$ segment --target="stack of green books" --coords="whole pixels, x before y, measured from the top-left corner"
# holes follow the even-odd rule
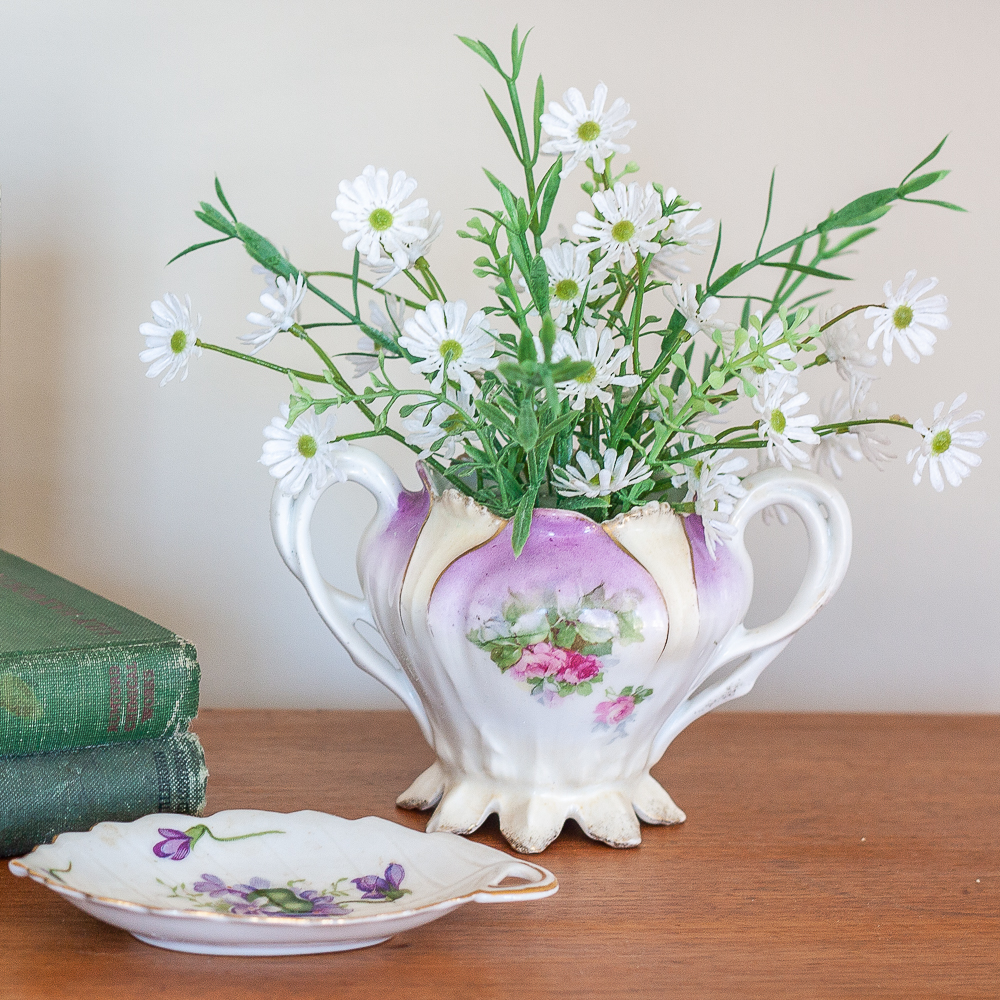
[[[194,646],[151,621],[6,552],[0,551],[0,855],[20,854],[64,831],[84,830],[103,820],[128,821],[156,811],[199,814],[203,811],[207,776],[202,747],[188,727],[198,708],[200,674]]]

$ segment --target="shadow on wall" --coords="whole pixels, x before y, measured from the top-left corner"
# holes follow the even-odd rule
[[[0,545],[28,559],[46,565],[59,565],[62,528],[60,513],[68,501],[66,481],[61,475],[70,441],[66,432],[70,416],[65,401],[65,387],[70,374],[59,360],[66,355],[62,341],[70,321],[67,289],[68,261],[56,255],[4,257],[0,271]],[[39,276],[44,274],[44,293],[39,295]]]

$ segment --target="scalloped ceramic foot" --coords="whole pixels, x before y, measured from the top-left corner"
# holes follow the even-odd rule
[[[630,796],[616,790],[604,790],[590,795],[526,794],[522,792],[499,791],[485,780],[468,777],[450,784],[440,764],[436,763],[420,775],[397,800],[399,807],[434,811],[427,824],[426,831],[468,834],[477,830],[491,813],[498,813],[501,832],[510,845],[521,854],[541,853],[559,834],[566,820],[574,819],[588,837],[614,847],[624,848],[638,846],[641,840],[639,819],[651,824],[668,825],[684,822],[686,817],[656,780],[647,775],[642,778]]]
[[[685,822],[687,816],[673,801],[669,795],[656,780],[649,775],[645,775],[633,793],[632,804],[639,818],[648,824],[671,825]]]
[[[436,762],[419,775],[415,781],[402,793],[397,797],[396,805],[402,808],[417,810],[425,810],[434,807],[442,797],[445,785],[445,777],[439,763]]]

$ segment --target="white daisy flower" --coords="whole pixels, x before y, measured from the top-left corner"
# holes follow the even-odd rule
[[[885,434],[880,432],[877,426],[859,426],[855,428],[855,434],[858,446],[865,459],[873,463],[877,468],[882,469],[887,462],[893,460],[897,457],[895,453],[888,450],[891,441]],[[855,419],[875,419],[878,415],[878,405],[874,402],[864,402],[863,398],[852,403],[852,413]]]
[[[282,404],[280,417],[273,418],[270,425],[264,429],[265,442],[259,462],[267,467],[271,476],[278,480],[281,492],[289,496],[298,496],[311,478],[311,489],[318,492],[332,480],[345,481],[346,475],[334,467],[333,459],[335,451],[347,449],[344,441],[333,441],[333,417],[329,412],[321,417],[309,412],[301,414],[290,427],[286,427],[289,411],[288,404]]]
[[[842,459],[846,458],[857,463],[865,457],[860,447],[857,434],[853,432],[824,434],[814,450],[812,463],[815,470],[821,473],[826,465],[837,479],[843,478]],[[821,404],[819,422],[823,424],[840,423],[850,420],[853,415],[849,397],[842,388],[838,388],[831,397]]]
[[[669,225],[661,235],[669,241],[657,252],[652,263],[653,270],[667,280],[678,280],[682,274],[690,273],[690,268],[683,258],[685,253],[701,255],[714,244],[710,234],[714,227],[714,219],[696,220],[702,209],[701,203],[690,203],[669,216]],[[663,200],[668,206],[677,198],[678,192],[673,187],[664,191]]]
[[[292,282],[281,276],[277,276],[275,282],[276,294],[272,294],[270,288],[260,295],[260,302],[270,313],[270,317],[253,311],[247,315],[247,320],[264,329],[240,335],[239,339],[242,343],[254,346],[250,353],[254,355],[271,341],[280,332],[286,331],[297,322],[296,313],[306,294],[304,275],[300,272],[296,281]]]
[[[594,248],[586,244],[576,245],[569,241],[560,241],[554,247],[541,249],[541,256],[545,262],[549,278],[550,298],[550,312],[557,327],[567,326],[574,312],[582,303],[584,290],[588,287],[587,302],[593,302],[614,290],[618,286],[607,280],[607,271],[599,264],[592,272],[589,254]],[[526,289],[528,284],[522,275],[520,284]]]
[[[419,446],[423,449],[418,457],[422,459],[430,455],[434,444],[444,438],[443,444],[433,450],[434,456],[450,460],[463,451],[463,441],[474,439],[475,433],[469,428],[469,424],[453,406],[446,403],[440,403],[431,410],[429,421],[425,423],[426,417],[425,406],[416,411],[416,415],[404,420],[403,425],[406,432],[405,443]],[[446,396],[474,422],[476,415],[470,394],[464,391],[455,391],[450,385],[446,390]]]
[[[868,348],[873,349],[879,338],[883,337],[883,360],[888,366],[892,360],[892,345],[894,338],[908,359],[917,364],[921,355],[931,355],[937,338],[928,327],[940,330],[948,329],[951,321],[944,315],[948,302],[947,296],[939,295],[920,301],[921,297],[937,285],[937,278],[924,279],[910,289],[910,284],[916,276],[916,270],[911,270],[906,275],[902,284],[893,295],[891,280],[884,285],[885,306],[871,306],[865,310],[865,318],[875,318],[874,330],[868,341]]]
[[[466,321],[469,306],[462,300],[442,304],[435,299],[404,324],[405,335],[398,342],[412,354],[425,359],[410,366],[412,371],[426,374],[437,372],[431,386],[438,392],[446,377],[458,380],[463,390],[474,395],[477,390],[477,385],[469,372],[473,370],[491,370],[497,367],[500,359],[494,356],[496,346],[484,312],[479,310]],[[451,356],[445,374],[444,367],[446,354]]]
[[[395,172],[390,186],[387,171],[369,165],[353,182],[341,181],[333,218],[348,235],[342,243],[345,250],[357,249],[370,266],[379,262],[383,249],[401,269],[411,263],[406,245],[427,238],[428,230],[412,224],[428,217],[427,199],[417,199],[404,207],[402,203],[416,188],[417,182],[402,171]]]
[[[795,378],[785,379],[773,384],[767,377],[772,373],[766,371],[756,381],[759,392],[750,400],[759,415],[758,434],[766,443],[767,458],[772,462],[779,463],[791,471],[792,462],[807,466],[810,455],[795,443],[817,444],[821,440],[812,428],[819,421],[815,414],[799,415],[798,411],[809,401],[809,395],[801,391],[787,397],[788,388],[795,392]]]
[[[934,410],[931,426],[927,427],[920,418],[914,424],[914,429],[923,439],[922,443],[907,454],[907,465],[916,457],[916,464],[913,479],[914,484],[919,484],[925,467],[929,464],[931,483],[935,490],[942,491],[944,487],[942,472],[952,486],[959,486],[963,478],[969,475],[971,468],[981,464],[981,456],[965,450],[969,448],[980,448],[989,437],[983,431],[960,431],[961,426],[983,419],[983,411],[975,411],[959,418],[956,413],[966,402],[967,394],[963,393],[957,397],[946,415],[942,417],[944,402],[938,403]]]
[[[721,300],[713,296],[709,296],[699,305],[695,286],[691,284],[685,285],[676,280],[670,288],[664,287],[664,294],[674,307],[680,311],[685,318],[684,330],[694,335],[700,332],[710,337],[716,329],[730,333],[736,328],[713,318],[721,307]]]
[[[161,387],[179,374],[184,381],[188,374],[188,362],[192,356],[200,356],[203,350],[196,345],[196,336],[201,323],[201,316],[192,317],[190,296],[186,296],[183,303],[173,293],[165,293],[163,302],[155,301],[150,305],[155,321],[142,323],[138,330],[146,341],[146,349],[139,354],[140,362],[151,365],[146,373],[147,377],[154,378],[162,374]]]
[[[369,301],[370,315],[370,325],[379,329],[390,339],[396,340],[403,328],[405,320],[406,305],[403,299],[388,293],[384,299],[388,316],[375,301]],[[379,369],[379,358],[382,348],[376,346],[374,340],[366,335],[362,335],[358,340],[357,349],[362,355],[352,355],[350,359],[354,367],[353,377],[358,377]]]
[[[575,234],[596,241],[598,247],[606,253],[601,262],[606,269],[621,258],[626,270],[633,268],[637,252],[647,254],[657,251],[660,245],[652,240],[669,221],[662,217],[659,196],[650,183],[643,188],[635,182],[627,186],[619,181],[611,191],[597,191],[592,196],[592,202],[604,219],[599,221],[592,213],[579,212],[573,230]]]
[[[442,213],[437,211],[426,230],[426,236],[405,244],[406,254],[409,262],[404,266],[400,266],[392,257],[382,258],[373,265],[369,265],[371,270],[381,277],[372,285],[375,290],[381,289],[391,278],[412,266],[422,257],[426,256],[431,245],[443,232]]]
[[[554,469],[553,475],[558,493],[563,496],[586,496],[592,498],[608,495],[616,491],[624,489],[651,476],[652,471],[641,457],[632,469],[628,468],[634,450],[629,447],[619,456],[615,449],[607,449],[603,454],[603,466],[594,461],[589,455],[581,450],[577,450],[576,461],[580,471],[570,466]]]
[[[593,100],[589,109],[580,91],[572,87],[563,94],[564,106],[556,102],[550,102],[548,112],[540,116],[541,125],[551,138],[541,146],[541,152],[552,155],[563,153],[563,166],[560,175],[563,179],[580,163],[592,157],[594,172],[601,173],[605,168],[605,163],[609,153],[627,153],[630,147],[619,142],[636,124],[633,120],[625,120],[630,108],[620,97],[606,110],[607,87],[600,82],[595,89]]]
[[[850,387],[850,403],[853,407],[865,397],[875,377],[864,370],[873,368],[877,362],[876,356],[866,346],[863,335],[857,326],[856,317],[852,314],[821,333],[820,337],[824,347],[824,352],[829,361],[835,365],[838,374]],[[838,306],[827,310],[820,325],[824,325],[841,311]]]
[[[749,463],[745,457],[729,458],[733,449],[723,449],[699,460],[694,466],[685,466],[681,473],[672,477],[671,482],[674,487],[688,487],[684,502],[694,501],[694,513],[702,517],[706,546],[712,559],[716,559],[716,545],[720,543],[727,544],[736,534],[736,528],[729,524],[729,518],[733,511],[737,500],[745,496],[747,491],[742,485],[737,473],[747,469]]]
[[[590,361],[590,368],[577,378],[555,383],[560,399],[572,398],[571,409],[583,410],[586,399],[595,397],[604,403],[610,402],[613,396],[605,390],[608,385],[636,386],[642,381],[639,375],[618,375],[620,365],[629,357],[629,346],[622,346],[616,352],[610,331],[605,327],[599,335],[596,328],[584,326],[580,329],[576,342],[567,333],[556,341],[560,351],[559,359],[553,351],[553,362],[567,356],[574,361]]]

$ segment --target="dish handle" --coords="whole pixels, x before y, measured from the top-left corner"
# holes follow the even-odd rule
[[[517,862],[512,864],[504,865],[496,874],[493,882],[477,892],[472,897],[473,901],[480,903],[513,902],[550,896],[556,893],[559,887],[558,882],[554,874],[544,867],[528,862]],[[524,879],[528,884],[513,886],[502,886],[498,884],[511,877]]]

